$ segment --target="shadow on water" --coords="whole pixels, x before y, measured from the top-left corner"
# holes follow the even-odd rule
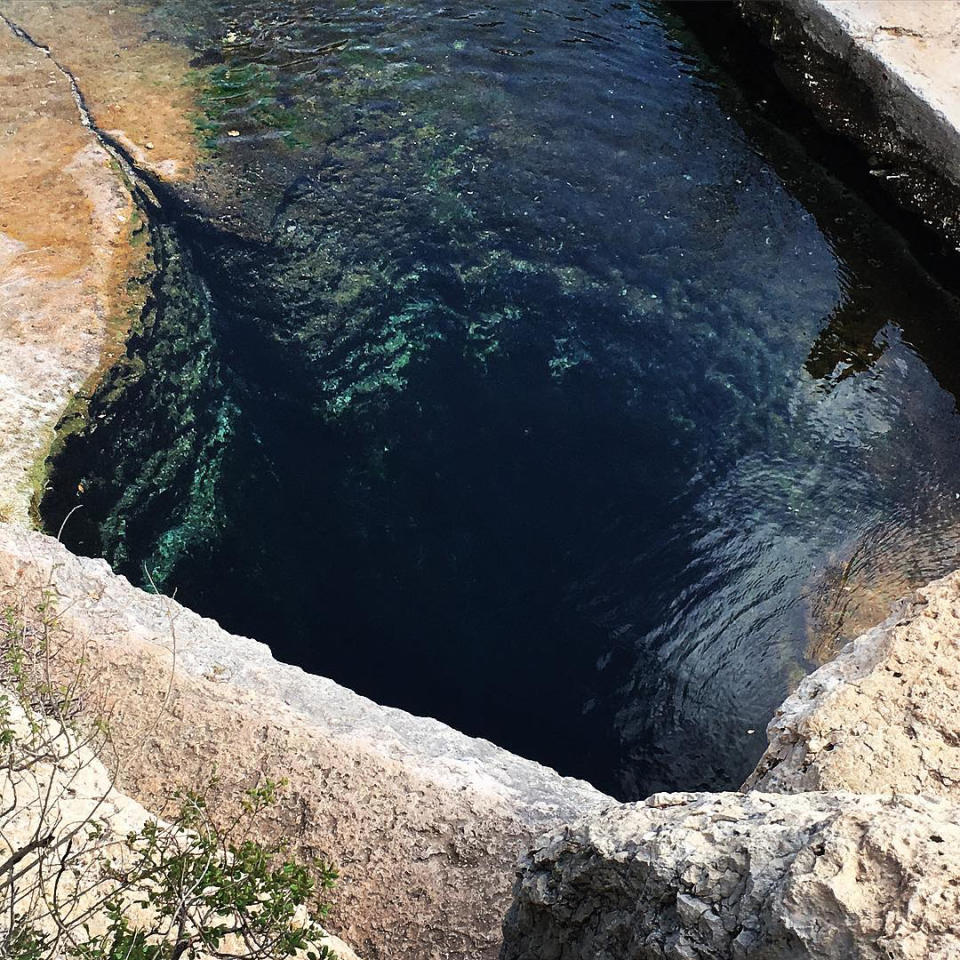
[[[732,81],[715,87],[720,100],[734,115],[748,137],[774,169],[793,195],[812,213],[835,252],[845,278],[844,294],[811,347],[806,367],[813,378],[830,380],[866,371],[883,350],[883,328],[892,316],[943,389],[957,397],[960,386],[960,339],[956,335],[951,308],[931,309],[931,290],[946,289],[955,298],[960,291],[955,281],[955,251],[892,201],[871,170],[869,159],[850,143],[822,129],[807,110],[788,94],[777,78],[777,63],[770,53],[761,48],[725,0],[704,0],[696,3],[669,3],[706,55],[693,64],[705,77],[715,76],[718,69]],[[905,285],[890,283],[889,272],[903,259],[912,262]],[[872,213],[861,216],[866,201]]]
[[[81,495],[85,506],[67,529],[72,548],[104,556],[137,579],[145,565],[186,604],[272,646],[275,653],[387,703],[437,717],[629,798],[657,789],[736,786],[761,752],[765,721],[812,659],[907,586],[958,565],[960,425],[953,396],[958,305],[912,258],[902,238],[816,162],[775,101],[734,83],[670,11],[651,3],[446,6],[425,17],[422,5],[342,3],[323,20],[307,6],[256,0],[186,5],[168,0],[152,12],[156,31],[194,44],[204,92],[198,129],[214,152],[200,176],[211,216],[154,224],[154,244],[167,266],[154,291],[154,310],[91,407],[91,427],[67,439],[41,510],[53,529]],[[214,214],[226,195],[255,228],[256,243],[221,231]]]

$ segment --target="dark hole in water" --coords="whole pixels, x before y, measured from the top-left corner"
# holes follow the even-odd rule
[[[91,428],[67,438],[41,511],[52,530],[79,500],[64,539],[143,581],[143,567],[188,605],[272,646],[274,653],[386,703],[435,716],[627,798],[662,788],[735,787],[761,753],[764,725],[824,637],[831,643],[854,623],[910,584],[957,566],[959,426],[954,400],[958,305],[912,258],[901,238],[819,165],[767,101],[760,106],[725,74],[670,11],[652,3],[449,6],[346,4],[322,18],[310,4],[210,3],[188,6],[168,0],[151,12],[157,32],[193,43],[207,84],[201,130],[213,151],[189,214],[176,195],[152,236],[164,266],[150,315],[91,407]],[[237,235],[221,228],[224,219],[251,227]]]

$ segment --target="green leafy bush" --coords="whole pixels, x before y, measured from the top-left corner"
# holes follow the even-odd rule
[[[67,660],[52,596],[44,593],[25,616],[24,606],[4,608],[0,622],[0,960],[187,960],[204,957],[267,960],[298,955],[310,960],[325,960],[334,956],[321,942],[324,933],[318,922],[327,912],[326,898],[337,876],[332,866],[318,862],[307,867],[288,858],[285,844],[263,845],[255,837],[258,816],[276,804],[285,784],[266,780],[246,791],[233,820],[222,823],[207,806],[215,778],[201,788],[171,797],[172,817],[149,817],[124,837],[110,817],[118,796],[112,789],[122,760],[111,753],[107,713],[87,710],[99,702],[84,657]]]

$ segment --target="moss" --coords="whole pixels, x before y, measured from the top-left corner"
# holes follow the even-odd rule
[[[228,62],[190,72],[187,80],[194,88],[198,110],[193,119],[195,135],[202,148],[209,153],[217,153],[234,128],[246,136],[262,137],[279,134],[278,142],[290,147],[304,147],[311,142],[306,118],[302,112],[281,102],[276,69],[258,63],[244,62],[231,58]]]

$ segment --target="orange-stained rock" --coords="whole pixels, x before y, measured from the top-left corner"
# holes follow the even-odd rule
[[[73,395],[119,352],[137,296],[127,287],[127,278],[144,270],[149,258],[149,244],[129,242],[139,225],[131,197],[115,165],[89,128],[84,126],[68,80],[46,54],[17,37],[0,22],[0,518],[27,525],[34,487],[43,474],[40,466],[50,444],[55,423]]]

